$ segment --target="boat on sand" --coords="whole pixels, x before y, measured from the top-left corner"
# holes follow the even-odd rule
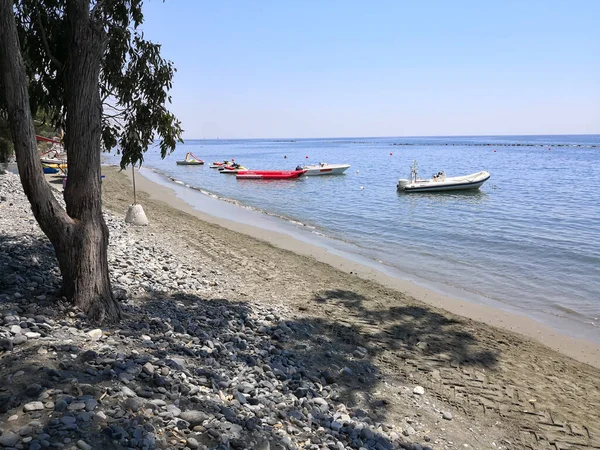
[[[397,185],[397,190],[404,192],[438,192],[464,190],[478,189],[491,177],[490,173],[486,171],[482,171],[467,175],[452,177],[447,177],[445,172],[439,172],[430,179],[419,179],[417,176],[417,164],[415,160],[412,167],[410,179],[399,179]]]
[[[237,179],[256,179],[269,180],[278,179],[294,179],[299,177],[305,174],[306,170],[281,171],[271,170],[254,170],[250,171],[248,170],[246,171],[240,171],[236,176]]]

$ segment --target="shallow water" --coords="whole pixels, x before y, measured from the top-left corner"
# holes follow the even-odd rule
[[[600,135],[590,136],[556,136],[310,139],[304,140],[234,140],[188,141],[163,161],[153,149],[147,153],[144,166],[223,197],[312,226],[316,232],[350,243],[357,253],[423,279],[451,286],[495,300],[539,319],[561,317],[575,325],[578,335],[600,341],[600,202]],[[232,158],[250,169],[293,169],[297,164],[325,162],[352,164],[345,175],[282,181],[240,180],[207,167],[210,162]],[[488,169],[492,177],[478,192],[406,194],[396,192],[397,178],[408,178],[410,165],[416,158],[423,178],[444,169],[449,177]],[[206,166],[178,166],[174,163],[189,151],[206,160]]]

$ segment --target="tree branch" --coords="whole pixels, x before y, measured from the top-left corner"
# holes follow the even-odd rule
[[[39,8],[36,8],[36,19],[39,29],[43,44],[47,54],[51,61],[57,68],[57,69],[62,71],[63,65],[57,58],[53,56],[50,50],[45,31],[43,25]]]

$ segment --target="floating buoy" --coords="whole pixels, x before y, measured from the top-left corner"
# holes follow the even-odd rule
[[[362,186],[360,186],[360,190],[364,190],[364,187]]]
[[[234,161],[236,160],[233,158],[231,158],[232,163]]]
[[[496,152],[496,150],[493,151]]]
[[[284,159],[288,158],[287,157],[287,155],[284,155]]]
[[[390,156],[394,155],[392,154],[394,153],[390,152]]]
[[[359,172],[359,170],[356,170],[357,175]]]
[[[548,150],[551,150],[551,148],[548,148]]]
[[[306,159],[308,159],[308,156],[305,156]]]

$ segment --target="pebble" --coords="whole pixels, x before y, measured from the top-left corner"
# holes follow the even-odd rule
[[[1,445],[5,447],[13,447],[16,445],[20,438],[21,437],[17,434],[9,431],[4,433],[0,436],[0,445]]]
[[[78,448],[82,450],[92,450],[92,446],[82,440],[78,440],[77,443],[77,448]]]
[[[425,389],[421,386],[417,386],[413,389],[413,393],[416,395],[424,395],[425,393]]]
[[[87,333],[90,338],[94,340],[99,340],[103,335],[103,333],[101,329],[93,329]]]
[[[186,440],[186,445],[191,449],[195,449],[199,448],[199,444],[197,440],[195,438],[191,437]]]
[[[24,408],[25,411],[34,411],[43,410],[44,406],[42,402],[38,401],[33,401],[35,402],[30,402],[25,404],[23,408]]]

